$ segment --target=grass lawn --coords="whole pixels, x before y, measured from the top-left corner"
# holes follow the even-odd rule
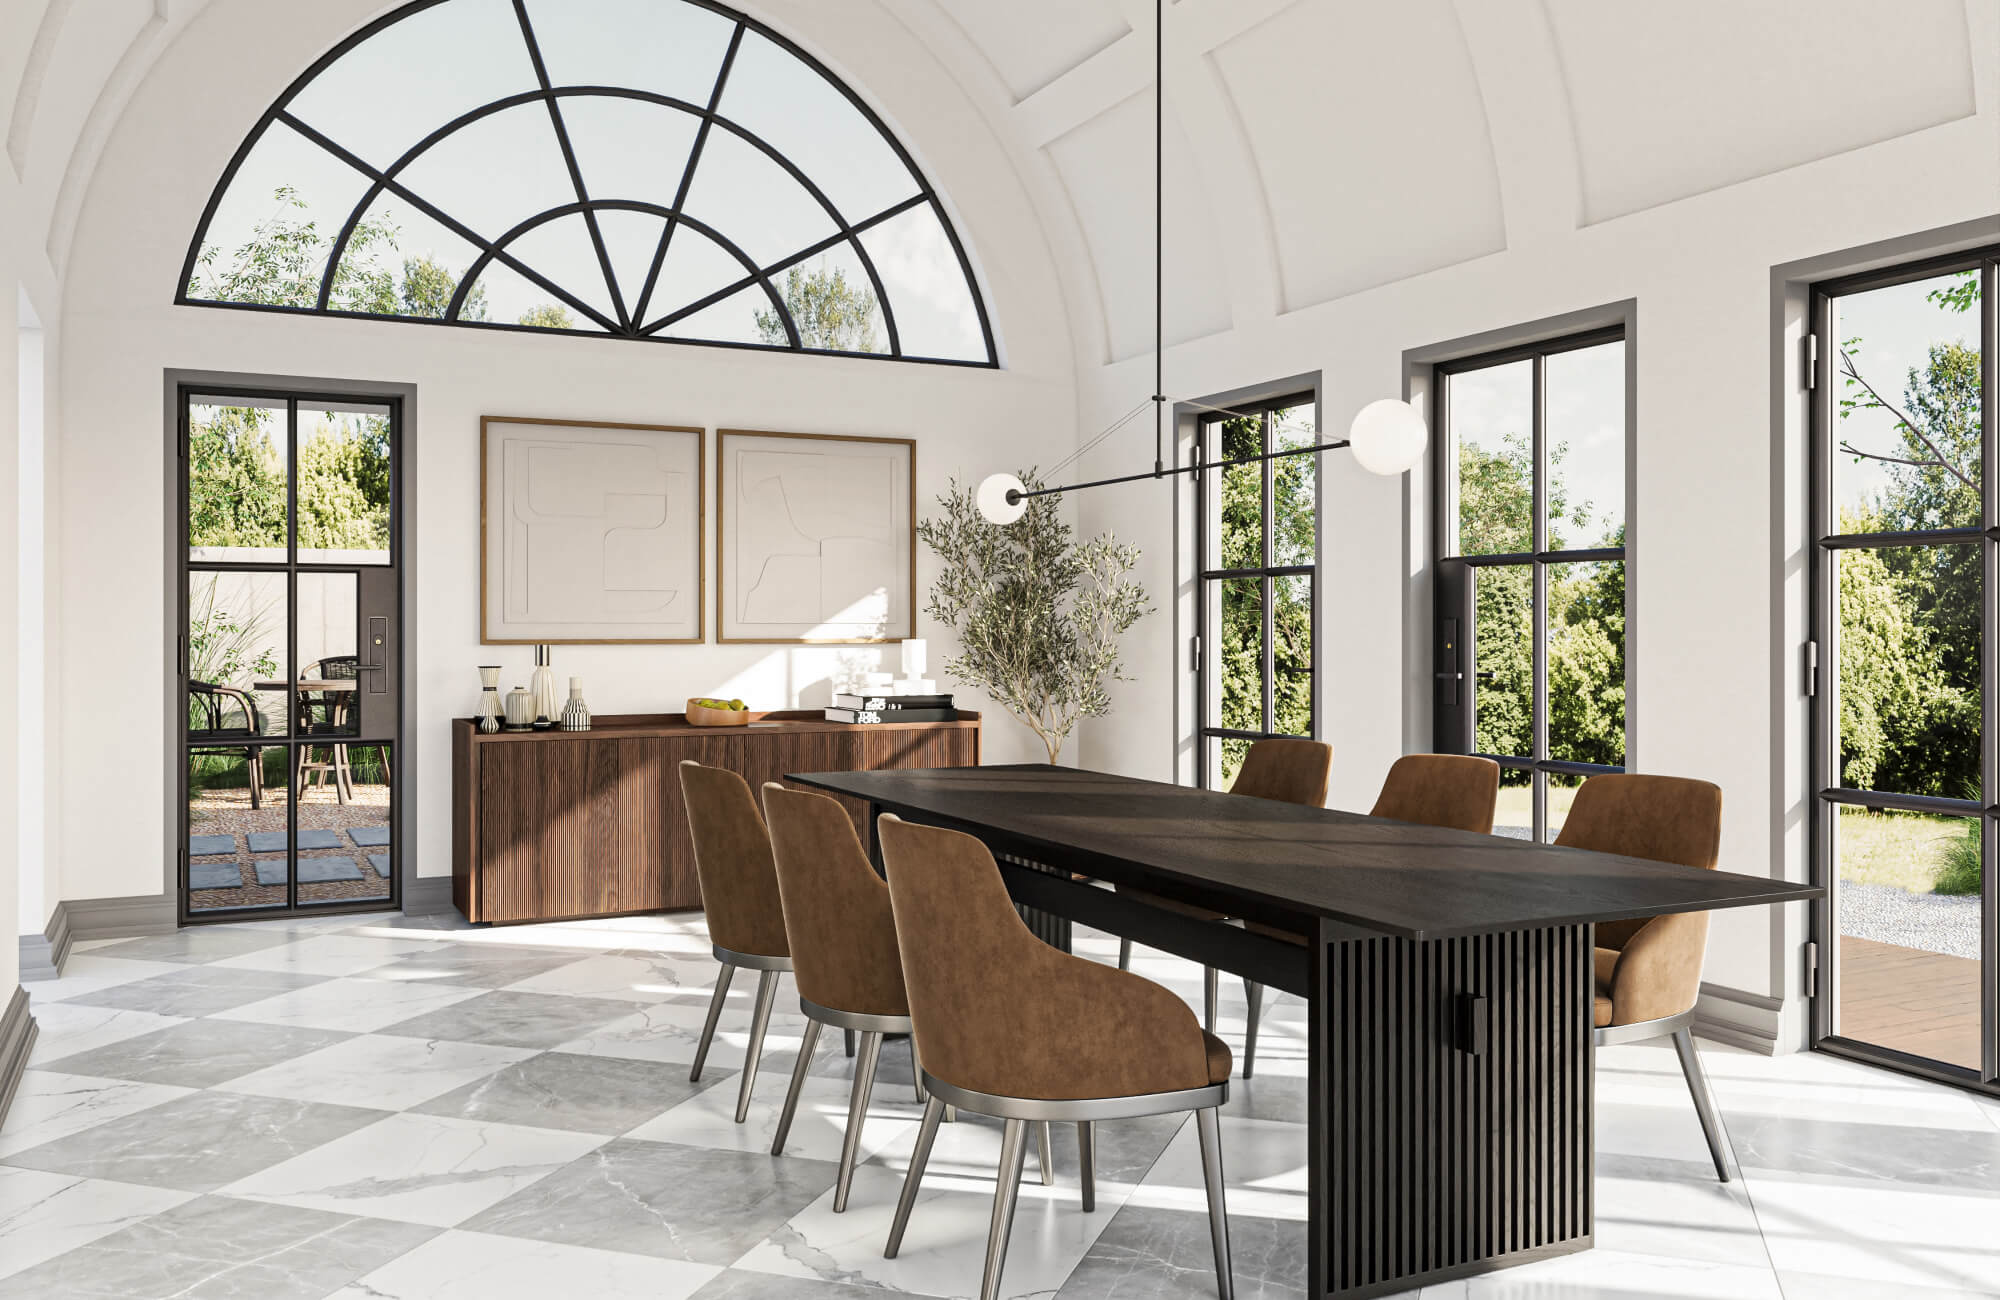
[[[1839,877],[1842,881],[1891,886],[1915,893],[1931,893],[1946,847],[1966,834],[1966,819],[1895,811],[1875,813],[1860,809],[1841,808],[1837,820]]]
[[[1932,892],[1946,846],[1965,834],[1965,819],[1904,812],[1871,813],[1863,809],[1842,808],[1838,816],[1840,879],[1850,882],[1885,885],[1920,894]],[[1529,827],[1532,823],[1532,791],[1528,786],[1504,787],[1498,793],[1495,827]],[[1576,788],[1551,785],[1548,794],[1551,827],[1560,828],[1574,799]]]
[[[1528,828],[1532,826],[1532,788],[1526,785],[1516,786],[1503,786],[1498,793],[1495,817],[1496,827],[1512,827]],[[1558,829],[1566,818],[1577,788],[1551,784],[1548,794],[1548,804],[1551,828]]]

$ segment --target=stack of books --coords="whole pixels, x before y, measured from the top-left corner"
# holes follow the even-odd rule
[[[826,720],[861,725],[901,722],[957,721],[952,694],[878,694],[866,695],[842,693],[834,696],[833,706],[823,710]]]

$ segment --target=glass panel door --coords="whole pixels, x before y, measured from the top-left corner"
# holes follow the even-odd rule
[[[1197,449],[1202,464],[1214,467],[1196,474],[1200,602],[1201,785],[1226,790],[1254,740],[1272,736],[1315,736],[1318,727],[1315,655],[1317,612],[1315,583],[1318,533],[1317,456],[1304,454],[1263,460],[1269,454],[1315,446],[1319,438],[1316,400],[1309,394],[1242,406],[1202,424]]]
[[[1987,486],[1995,460],[1994,286],[2000,263],[1992,251],[1821,286],[1815,298],[1815,645],[1818,667],[1814,733],[1815,871],[1831,892],[1815,921],[1819,982],[1814,1028],[1821,1044],[1963,1083],[2000,1080],[2000,1036],[1996,1036],[1994,852],[2000,728],[1995,725],[1993,581],[2000,572],[2000,521]]]
[[[395,754],[401,719],[397,672],[400,572],[394,530],[399,404],[265,392],[187,392],[181,398],[183,566],[180,681],[185,759],[177,775],[185,813],[178,856],[184,920],[207,920],[294,910],[393,906],[398,899]]]

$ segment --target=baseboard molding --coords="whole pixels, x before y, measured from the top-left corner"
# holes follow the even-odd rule
[[[30,1004],[25,989],[17,985],[4,1013],[0,1013],[0,1122],[4,1120],[27,1064],[38,1030],[30,1011]]]
[[[403,911],[406,915],[419,916],[437,915],[456,911],[452,896],[452,878],[448,876],[414,877],[405,881],[403,893]]]
[[[1703,983],[1697,1000],[1694,1031],[1699,1036],[1764,1055],[1776,1055],[1785,1050],[1787,1013],[1786,999]]]
[[[171,895],[160,895],[76,900],[66,900],[59,906],[67,911],[68,929],[72,941],[135,937],[173,932],[179,927],[175,900]]]
[[[42,935],[23,934],[20,938],[20,979],[25,982],[58,979],[75,937],[71,927],[68,903],[58,902]]]

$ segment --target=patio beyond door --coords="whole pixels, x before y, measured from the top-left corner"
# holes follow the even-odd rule
[[[249,390],[184,388],[179,395],[181,567],[177,696],[181,702],[179,879],[184,922],[283,912],[394,907],[400,902],[398,788],[400,567],[395,538],[401,401]]]

